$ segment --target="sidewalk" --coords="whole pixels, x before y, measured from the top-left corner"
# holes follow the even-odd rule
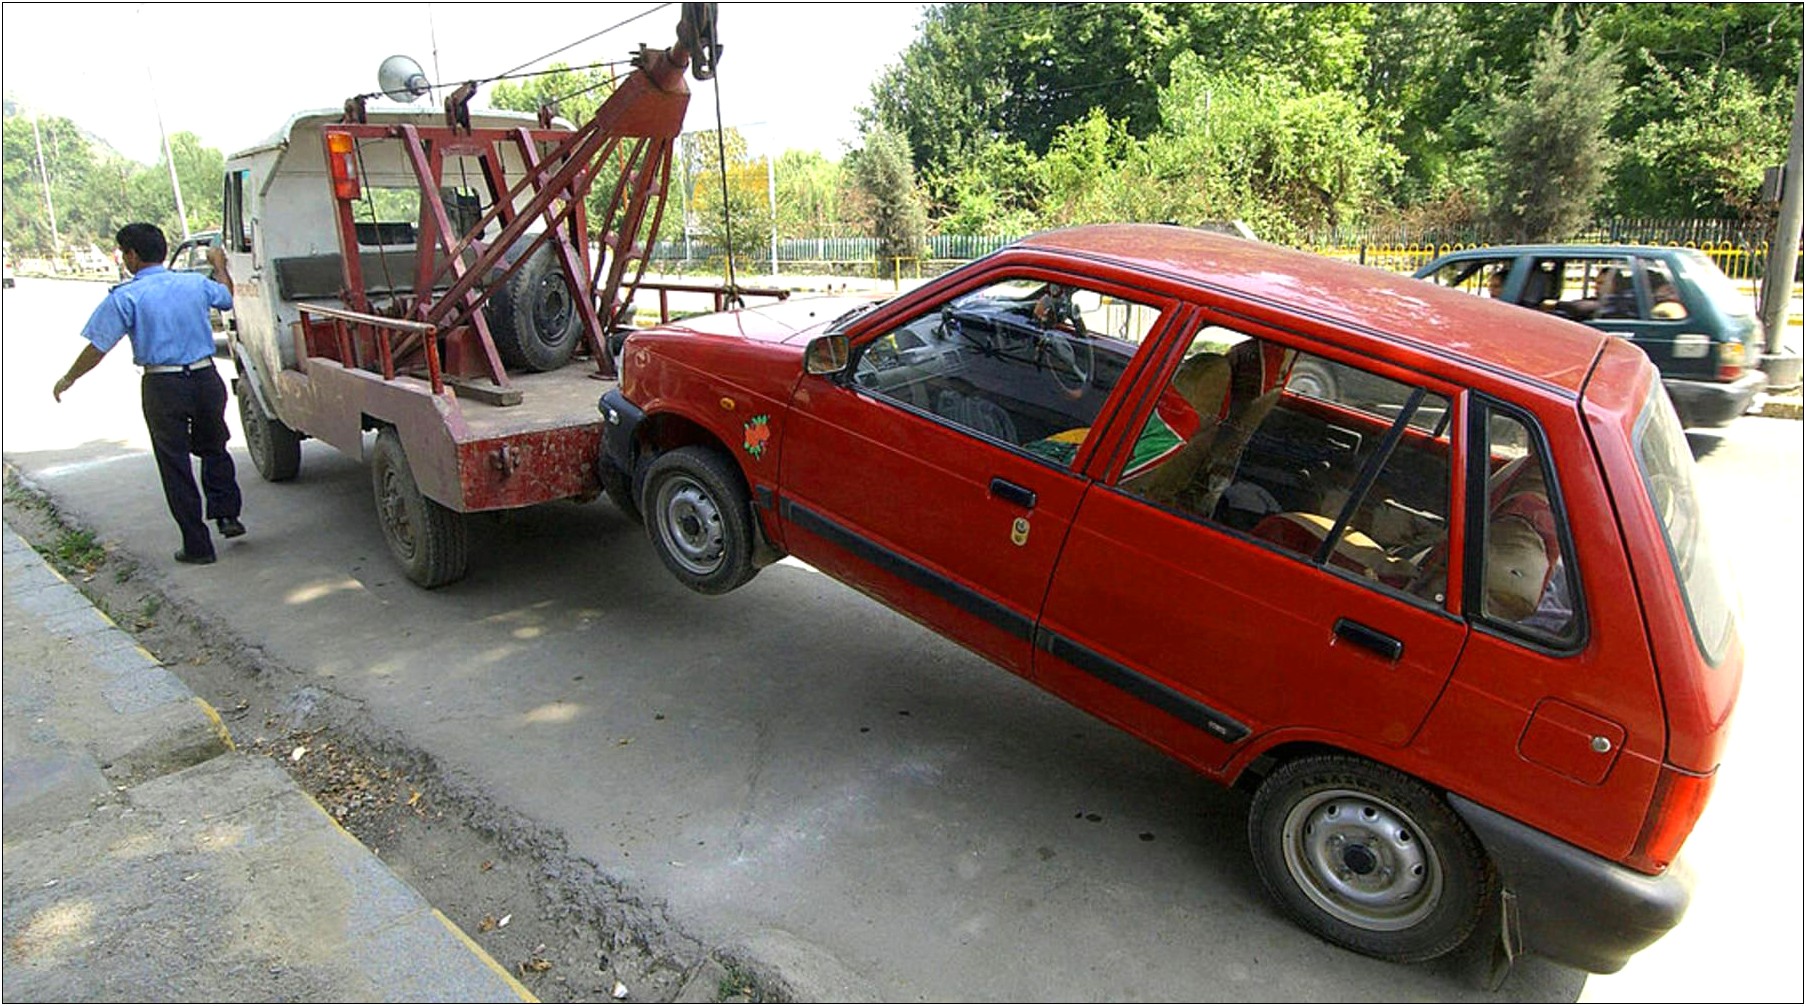
[[[3,641],[4,974],[0,995],[6,1002],[107,1001],[534,1001],[530,993],[336,823],[275,764],[235,750],[217,715],[50,567],[9,527],[4,527],[0,606]]]

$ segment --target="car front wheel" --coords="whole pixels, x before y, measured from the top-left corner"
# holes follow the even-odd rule
[[[753,543],[747,495],[736,467],[716,450],[691,445],[662,454],[650,463],[643,478],[640,505],[653,546],[668,569],[683,583],[699,593],[721,595],[745,583],[757,571],[752,563]]]
[[[1439,957],[1465,942],[1496,895],[1496,876],[1477,840],[1443,799],[1420,782],[1384,766],[1355,757],[1321,756],[1289,762],[1268,777],[1257,792],[1249,817],[1250,844],[1262,881],[1287,914],[1309,931],[1348,949],[1393,962],[1419,962]]]

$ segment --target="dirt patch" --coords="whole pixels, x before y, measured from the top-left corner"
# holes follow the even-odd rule
[[[142,573],[135,558],[97,543],[92,535],[59,513],[53,501],[7,468],[3,511],[8,524],[162,664],[218,710],[238,747],[279,763],[324,809],[544,1001],[767,1002],[791,999],[786,983],[728,949],[709,947],[680,931],[657,906],[641,902],[586,860],[572,856],[560,835],[525,818],[372,721],[360,704],[276,662],[218,620],[164,591],[156,577]]]

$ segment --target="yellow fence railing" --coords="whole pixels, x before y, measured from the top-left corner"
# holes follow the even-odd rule
[[[1446,243],[1433,245],[1405,244],[1327,245],[1307,246],[1306,250],[1328,257],[1351,262],[1359,262],[1393,272],[1412,273],[1437,257],[1453,252],[1487,247],[1481,244]],[[1647,243],[1620,242],[1631,246],[1693,248],[1703,252],[1716,263],[1727,276],[1736,280],[1750,280],[1758,277],[1770,251],[1766,243],[1750,247],[1728,242],[1696,242]]]

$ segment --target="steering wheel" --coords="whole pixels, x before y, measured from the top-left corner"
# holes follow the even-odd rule
[[[1049,330],[1041,334],[1038,341],[1037,356],[1046,366],[1054,381],[1068,397],[1078,398],[1089,385],[1096,370],[1095,347],[1085,335]]]

